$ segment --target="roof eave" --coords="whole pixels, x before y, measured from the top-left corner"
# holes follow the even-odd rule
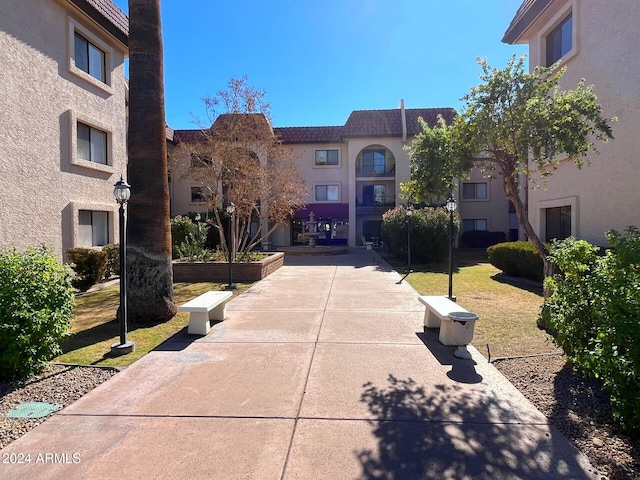
[[[533,0],[533,2],[525,8],[522,12],[518,11],[505,33],[501,41],[504,43],[512,45],[518,43],[521,39],[523,35],[528,29],[548,7],[554,0]]]
[[[71,4],[101,27],[110,35],[119,42],[125,51],[128,51],[128,35],[106,18],[91,5],[87,0],[66,0]]]

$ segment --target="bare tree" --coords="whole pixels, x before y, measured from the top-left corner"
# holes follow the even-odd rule
[[[207,210],[213,213],[207,221],[219,231],[222,249],[228,253],[230,249],[234,258],[238,252],[247,252],[268,238],[274,230],[287,221],[294,212],[304,206],[307,193],[305,182],[298,176],[294,153],[276,137],[270,123],[269,105],[264,99],[265,91],[257,90],[247,85],[247,77],[229,81],[228,90],[218,92],[217,96],[204,98],[207,120],[197,120],[200,129],[194,139],[179,139],[179,150],[172,162],[172,173],[178,177],[200,185]],[[225,229],[228,224],[220,209],[232,203],[235,207],[232,231],[232,243],[228,246]],[[221,115],[217,110],[220,106],[225,110]]]

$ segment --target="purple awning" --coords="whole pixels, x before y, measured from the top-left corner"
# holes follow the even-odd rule
[[[313,212],[316,219],[323,218],[348,218],[349,214],[349,203],[317,203],[315,204],[308,204],[305,209],[301,209],[294,214],[295,218],[303,218],[308,219],[310,213]]]

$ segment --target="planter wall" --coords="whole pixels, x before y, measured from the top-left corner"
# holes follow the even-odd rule
[[[228,263],[220,262],[189,262],[173,261],[173,281],[177,283],[180,282],[195,283],[202,282],[228,282]],[[258,262],[232,263],[232,274],[234,282],[252,282],[260,280],[272,273],[282,266],[284,262],[284,253],[280,252],[268,254],[270,256]]]

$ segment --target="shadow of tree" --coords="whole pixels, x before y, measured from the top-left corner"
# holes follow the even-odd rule
[[[568,479],[595,478],[578,462],[579,452],[568,443],[555,428],[547,425],[536,415],[537,421],[522,415],[523,410],[502,395],[502,399],[458,385],[438,385],[428,390],[410,378],[401,379],[389,374],[387,386],[381,387],[367,382],[361,397],[375,420],[369,421],[378,443],[377,451],[366,449],[354,452],[362,467],[361,479],[413,479],[430,478],[463,479]]]

